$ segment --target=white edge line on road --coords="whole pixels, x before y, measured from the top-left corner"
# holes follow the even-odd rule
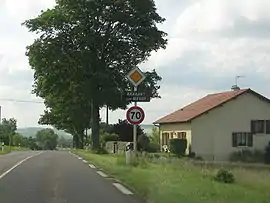
[[[82,158],[80,157],[77,158],[80,160],[82,160]]]
[[[89,163],[85,160],[83,160],[84,163]]]
[[[92,168],[96,168],[94,165],[90,164],[89,163],[89,167]]]
[[[103,177],[106,178],[109,176],[101,171],[97,171],[98,174]]]
[[[16,164],[11,168],[2,174],[0,176],[0,180],[4,177],[9,173],[19,166],[23,163],[29,159],[30,159],[43,153],[44,152],[40,152],[40,153],[35,154],[28,157],[22,160]]]
[[[126,195],[133,195],[133,193],[125,187],[119,183],[113,183],[114,186],[121,192]]]

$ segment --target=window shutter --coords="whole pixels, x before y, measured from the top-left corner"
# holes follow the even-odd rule
[[[232,133],[232,145],[233,147],[237,147],[237,133]]]
[[[253,145],[253,134],[249,133],[247,133],[248,145],[250,147],[254,146]]]
[[[266,120],[266,134],[270,134],[270,120]]]
[[[251,133],[254,134],[255,134],[255,121],[253,120],[251,120]]]

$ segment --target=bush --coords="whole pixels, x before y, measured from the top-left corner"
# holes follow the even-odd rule
[[[101,141],[101,145],[104,147],[106,143],[106,142],[111,141],[117,141],[119,137],[117,134],[111,133],[104,133],[100,135]]]
[[[235,152],[230,155],[230,161],[234,162],[238,162],[238,161],[242,162],[251,163],[262,163],[264,159],[264,154],[263,152],[258,150],[253,150],[255,151],[244,149],[246,150],[240,150],[242,151]]]
[[[99,147],[101,148],[95,150],[91,150],[92,153],[97,154],[108,154],[107,150],[103,147]]]
[[[148,147],[149,149],[150,140],[148,136],[143,134],[141,134],[140,136],[139,134],[138,141],[138,150],[141,151],[147,151]]]
[[[264,156],[264,160],[266,164],[270,164],[270,142],[269,142],[267,147],[266,147]]]
[[[233,173],[232,173],[229,171],[225,169],[220,169],[217,173],[215,177],[215,180],[219,182],[226,183],[234,183],[235,181],[235,179]]]
[[[200,161],[204,161],[204,159],[200,156],[196,156],[195,154],[194,160]]]
[[[185,139],[171,139],[170,142],[170,152],[171,152],[176,155],[178,156],[182,156],[186,154],[185,153],[187,148],[187,140]]]
[[[147,149],[147,152],[151,153],[155,153],[160,151],[160,145],[158,143],[154,143],[150,142]]]
[[[195,152],[190,152],[188,155],[188,157],[194,159],[196,156]]]

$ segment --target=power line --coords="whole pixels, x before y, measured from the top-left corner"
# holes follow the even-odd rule
[[[0,97],[0,101],[16,102],[19,103],[37,103],[42,104],[45,103],[41,101],[37,101],[23,100],[9,99],[1,99]]]

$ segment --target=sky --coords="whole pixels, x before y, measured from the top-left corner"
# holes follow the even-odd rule
[[[146,116],[143,124],[151,124],[156,120],[210,93],[230,91],[231,86],[235,84],[235,76],[240,75],[245,77],[238,79],[238,85],[242,88],[250,88],[265,96],[270,98],[270,56],[270,30],[270,0],[155,0],[158,11],[161,16],[167,19],[159,28],[168,33],[168,44],[166,49],[153,52],[150,58],[139,67],[144,71],[155,69],[162,78],[160,93],[162,99],[153,99],[148,103],[138,103],[144,109]],[[31,93],[33,81],[33,72],[28,64],[28,60],[25,54],[25,48],[32,43],[36,36],[20,25],[24,20],[35,17],[44,9],[54,7],[54,0],[0,0],[0,106],[2,106],[2,117],[8,118],[16,117],[19,127],[33,127],[38,126],[37,122],[45,107],[41,100]],[[109,123],[114,123],[121,119],[125,119],[125,111],[118,110],[109,113]],[[103,121],[105,118],[105,112],[102,108],[101,114]],[[19,101],[33,101],[38,103],[14,102]]]

